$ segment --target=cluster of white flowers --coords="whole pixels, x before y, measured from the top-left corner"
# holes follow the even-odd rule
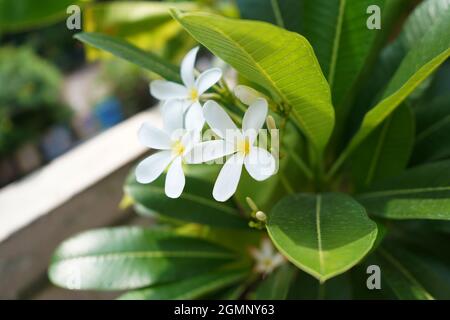
[[[184,85],[162,80],[153,81],[150,86],[151,95],[163,101],[162,115],[164,128],[162,130],[145,123],[141,127],[138,134],[141,143],[149,148],[160,150],[139,163],[136,169],[136,178],[139,183],[150,183],[155,180],[167,169],[165,185],[165,192],[168,197],[175,198],[179,197],[184,189],[185,177],[183,170],[183,163],[190,164],[197,164],[228,156],[229,157],[223,166],[213,188],[213,197],[218,201],[227,201],[235,192],[239,182],[243,165],[254,180],[261,181],[266,179],[275,173],[276,165],[274,157],[265,149],[255,145],[259,131],[263,126],[267,116],[268,108],[267,100],[253,91],[247,91],[241,86],[237,87],[238,98],[249,105],[242,121],[242,130],[238,128],[223,108],[213,100],[207,100],[203,107],[199,100],[205,92],[220,80],[222,73],[219,68],[208,69],[195,78],[194,69],[198,46],[189,52],[183,60],[181,66],[181,78]],[[220,139],[201,141],[201,134],[205,121],[208,125]]]

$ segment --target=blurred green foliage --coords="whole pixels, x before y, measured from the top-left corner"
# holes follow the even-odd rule
[[[30,48],[26,47],[17,48],[9,47],[0,48],[0,103],[0,156],[13,151],[23,143],[34,139],[44,130],[52,124],[66,120],[70,115],[70,110],[60,102],[59,98],[61,79],[60,73],[54,66],[38,57]]]

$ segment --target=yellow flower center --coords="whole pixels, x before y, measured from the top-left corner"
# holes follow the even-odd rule
[[[264,267],[269,268],[271,267],[273,263],[272,264],[272,259],[270,258],[266,258],[262,261],[262,265],[263,263]]]
[[[237,150],[243,154],[246,155],[248,155],[250,151],[250,146],[251,148],[250,142],[248,138],[246,138],[238,142]]]
[[[194,101],[198,100],[199,96],[197,89],[193,88],[190,91],[189,95],[192,101]]]
[[[179,141],[175,141],[172,146],[172,150],[173,154],[179,156],[183,154],[185,150],[185,148],[183,144]]]

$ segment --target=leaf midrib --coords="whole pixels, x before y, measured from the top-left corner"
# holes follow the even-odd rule
[[[321,274],[324,275],[324,261],[322,245],[322,240],[320,223],[321,205],[321,195],[317,195],[316,198],[316,210],[315,208],[316,216],[316,227],[317,237],[318,249],[319,269]]]
[[[397,259],[382,248],[379,248],[379,253],[396,268],[410,281],[418,287],[422,289],[423,291],[424,296],[429,300],[434,300],[434,297],[429,293],[427,291],[420,283]]]
[[[328,82],[331,91],[333,88],[334,82],[336,69],[337,59],[340,43],[341,34],[343,22],[343,17],[345,12],[346,0],[340,0],[339,7],[338,17],[337,22],[336,29],[333,41],[333,45],[330,60],[330,69],[328,75]]]
[[[410,194],[424,193],[431,192],[446,191],[450,191],[450,186],[446,186],[442,187],[432,187],[424,188],[404,189],[400,189],[388,190],[372,192],[362,194],[357,197],[360,199],[378,197],[388,196]]]
[[[64,257],[59,260],[58,263],[64,262],[64,263],[76,260],[112,260],[131,259],[164,258],[215,258],[219,259],[224,258],[229,258],[233,257],[233,253],[206,252],[202,252],[196,251],[197,252],[183,251],[155,251],[151,252],[147,251],[134,251],[136,252],[113,253],[97,254],[87,255],[68,257]]]

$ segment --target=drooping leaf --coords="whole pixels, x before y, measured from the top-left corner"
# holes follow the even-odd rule
[[[153,286],[152,287],[129,292],[118,298],[122,300],[175,300],[196,299],[240,281],[248,275],[249,271],[247,270],[222,270],[220,271],[210,272],[175,282]]]
[[[195,276],[214,269],[232,261],[235,255],[228,250],[203,240],[190,237],[184,237],[162,231],[132,227],[120,227],[122,228],[101,229],[85,232],[71,238],[62,243],[55,251],[48,271],[50,280],[55,284],[64,288],[77,289],[118,290],[139,288],[159,283],[178,280]]]
[[[237,5],[241,14],[241,18],[245,19],[265,21],[277,25],[294,32],[301,33],[301,1],[295,0],[237,0]]]
[[[0,30],[3,32],[10,31],[14,32],[21,31],[37,27],[42,27],[52,23],[60,21],[69,16],[66,12],[67,8],[72,5],[76,5],[80,6],[90,1],[88,0],[61,0],[57,1],[51,0],[43,0],[39,1],[29,0],[14,1],[6,0],[0,0]],[[74,13],[71,10],[70,13]]]
[[[357,196],[358,201],[362,203],[370,214],[386,218],[395,219],[435,219],[450,220],[450,161],[441,161],[412,168],[408,170],[396,177],[377,183],[367,192]]]
[[[221,58],[232,66],[245,77],[257,83],[267,90],[275,99],[291,106],[291,116],[305,134],[313,143],[318,151],[322,151],[329,139],[334,123],[334,112],[332,107],[329,88],[323,75],[312,48],[306,39],[298,34],[287,31],[267,23],[261,22],[230,19],[208,14],[198,13],[181,13],[174,10],[173,15],[192,36],[217,56]]]
[[[215,201],[212,196],[213,183],[193,176],[186,176],[186,185],[182,194],[179,198],[175,199],[167,197],[164,190],[165,180],[165,174],[150,184],[140,184],[135,180],[134,170],[132,170],[124,187],[125,191],[141,208],[141,213],[151,215],[159,215],[183,222],[192,222],[224,228],[247,228],[247,222],[239,216],[236,206],[230,201],[224,203]]]
[[[79,33],[74,36],[75,38],[96,48],[109,52],[114,55],[155,73],[168,80],[175,81],[180,81],[180,77],[178,68],[155,54],[142,50],[121,39],[103,34],[93,33]]]
[[[408,106],[404,105],[396,110],[385,122],[385,123],[370,134],[364,143],[357,148],[351,161],[352,175],[358,189],[369,187],[373,182],[394,176],[402,172],[406,167],[408,163],[414,142],[414,120],[412,112]]]
[[[347,195],[335,193],[317,194],[300,194],[289,196],[281,200],[273,209],[269,216],[267,227],[269,235],[278,249],[294,264],[301,269],[317,278],[322,282],[348,270],[366,255],[374,243],[377,233],[376,224],[368,218],[363,207]]]
[[[445,61],[450,56],[450,10],[447,10],[442,16],[436,24],[435,23],[411,51],[406,55],[384,93],[383,98],[379,103],[366,114],[360,128],[350,142],[332,168],[330,174],[334,174],[337,169],[343,162],[367,137],[374,130],[400,105],[402,101]]]
[[[289,264],[285,264],[277,269],[261,282],[258,286],[255,292],[255,299],[260,300],[283,300],[287,297],[290,287],[292,283],[295,278],[297,272],[296,268]]]

